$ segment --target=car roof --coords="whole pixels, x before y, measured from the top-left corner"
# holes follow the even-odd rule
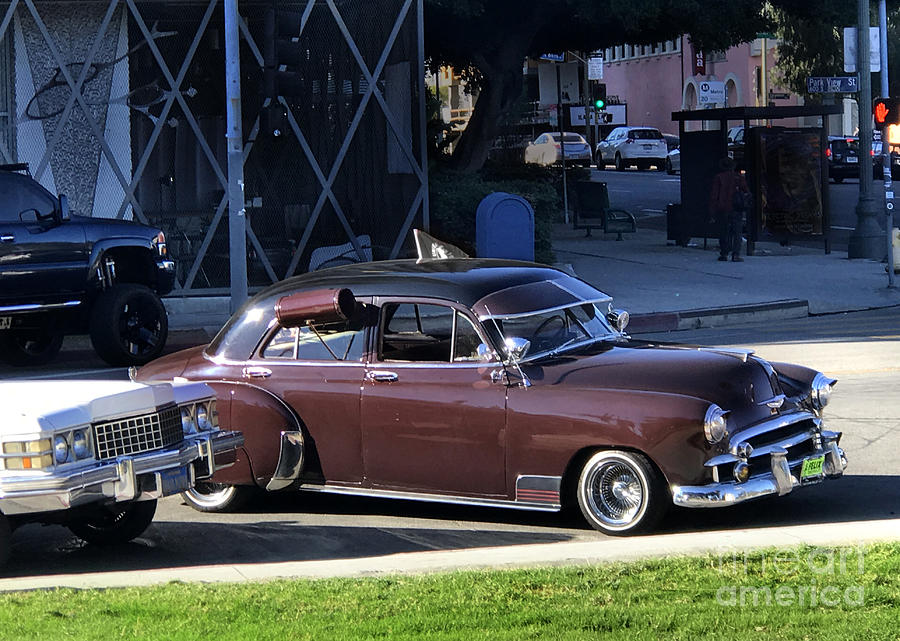
[[[273,319],[275,305],[282,297],[299,292],[320,289],[348,288],[357,297],[383,296],[439,299],[454,302],[473,310],[479,318],[484,318],[566,306],[585,300],[606,301],[610,298],[583,281],[560,270],[536,263],[501,259],[478,259],[465,258],[419,261],[412,259],[367,262],[340,266],[296,276],[269,286],[246,302],[214,339],[207,351],[211,354],[237,360],[248,357]]]

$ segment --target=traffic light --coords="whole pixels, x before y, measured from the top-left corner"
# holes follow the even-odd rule
[[[607,102],[606,87],[605,83],[594,83],[591,88],[592,92],[592,103],[595,109],[599,111],[605,109]]]
[[[263,77],[262,92],[265,103],[260,115],[260,128],[262,132],[277,136],[282,135],[289,127],[286,110],[279,101],[279,97],[291,98],[304,95],[304,80],[298,68],[303,58],[299,37],[302,20],[302,13],[270,9],[266,12],[263,36]]]

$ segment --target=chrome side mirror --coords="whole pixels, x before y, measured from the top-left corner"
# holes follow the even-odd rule
[[[492,360],[494,356],[494,352],[489,346],[484,343],[480,343],[477,347],[476,351],[477,353],[477,360],[479,361],[488,362]]]
[[[522,359],[530,348],[530,341],[520,337],[510,337],[505,339],[504,345],[507,355],[511,360],[516,362]]]
[[[621,333],[623,333],[629,322],[630,318],[629,314],[627,311],[619,309],[614,309],[610,308],[607,315],[607,319],[611,326]]]

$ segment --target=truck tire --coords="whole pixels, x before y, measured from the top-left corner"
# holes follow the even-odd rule
[[[105,506],[101,506],[80,520],[65,524],[71,532],[88,543],[100,545],[108,545],[128,542],[141,535],[150,525],[154,517],[157,504],[157,500],[150,500]]]
[[[0,514],[0,567],[3,567],[6,563],[9,557],[11,544],[11,529],[7,518],[2,514]]]
[[[58,354],[61,348],[63,340],[62,332],[49,329],[37,329],[33,330],[11,330],[0,332],[0,358],[15,367],[43,365],[53,360]]]
[[[102,359],[113,365],[143,365],[159,356],[165,345],[168,329],[166,310],[157,294],[146,286],[128,283],[116,285],[102,292],[95,301],[91,311],[89,328],[91,340],[95,350]]]

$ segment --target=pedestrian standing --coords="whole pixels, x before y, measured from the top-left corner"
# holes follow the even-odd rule
[[[744,216],[748,208],[750,193],[744,176],[737,171],[735,163],[730,157],[723,157],[719,163],[719,171],[713,180],[709,204],[710,219],[715,223],[719,231],[720,261],[727,261],[730,253],[732,261],[739,262],[743,260],[740,255],[741,250]]]

